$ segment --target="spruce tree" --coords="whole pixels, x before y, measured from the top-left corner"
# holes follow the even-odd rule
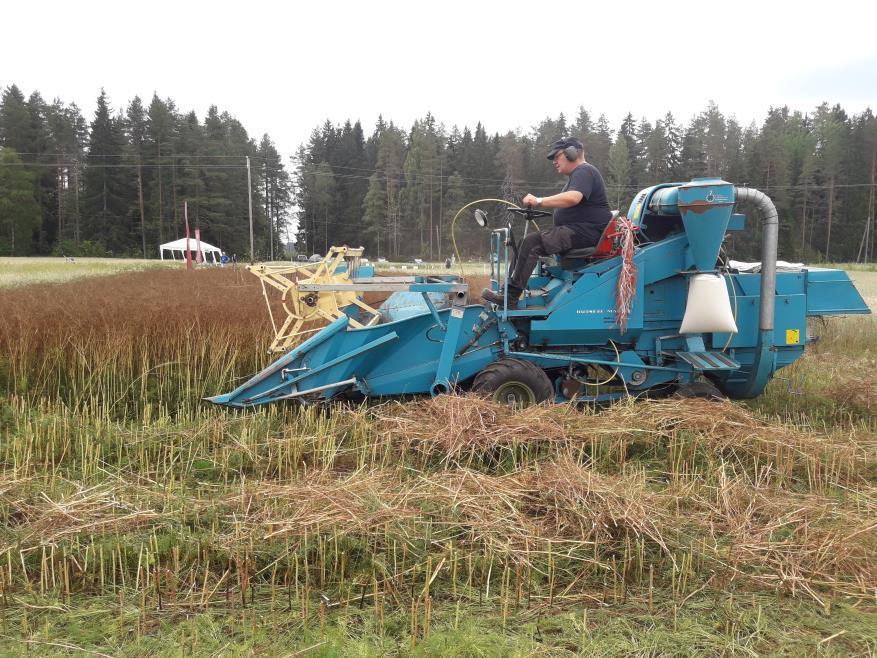
[[[621,209],[621,204],[628,192],[630,181],[631,171],[630,156],[627,139],[620,131],[618,138],[610,150],[609,177],[607,188],[610,202],[616,209]]]
[[[146,144],[147,123],[145,111],[140,97],[136,95],[129,105],[127,110],[125,126],[128,140],[128,149],[132,160],[136,167],[137,185],[137,213],[139,224],[141,247],[143,258],[147,258],[147,244],[146,228],[143,157]]]
[[[85,188],[83,200],[83,238],[102,245],[112,255],[126,254],[134,243],[133,238],[134,230],[132,212],[136,207],[136,179],[125,162],[125,142],[121,118],[112,116],[107,96],[103,88],[98,99],[94,118],[90,126],[89,148],[86,163]]]
[[[41,213],[39,204],[35,198],[35,176],[23,163],[13,148],[5,147],[0,150],[0,254],[14,256],[30,255],[34,252],[33,235],[39,229]]]
[[[149,156],[149,161],[152,165],[151,172],[149,212],[157,227],[158,239],[160,243],[175,235],[175,231],[168,228],[168,224],[174,227],[179,208],[182,204],[182,200],[178,203],[174,203],[173,144],[175,140],[175,131],[176,117],[172,100],[164,101],[155,93],[148,109],[147,139],[145,151]]]
[[[287,212],[291,202],[289,176],[283,167],[281,157],[271,139],[266,132],[261,139],[257,157],[260,169],[262,203],[269,231],[269,259],[274,260],[278,259],[277,254],[282,253],[282,248],[275,253],[275,244],[282,246],[284,239],[288,240],[286,228]]]
[[[385,237],[387,233],[387,211],[385,183],[376,171],[368,179],[368,189],[362,205],[363,222],[362,241],[368,253],[374,254],[375,258],[385,257]]]
[[[601,114],[598,120],[595,132],[589,145],[586,145],[585,155],[587,160],[602,172],[607,172],[609,164],[609,152],[613,142],[612,135],[608,120],[605,114]]]
[[[17,85],[13,84],[4,90],[0,99],[0,145],[14,150],[19,154],[25,153],[29,154],[34,152],[36,138],[32,133],[31,117],[23,94]]]
[[[54,240],[49,236],[50,242],[61,244],[65,253],[76,253],[80,236],[80,225],[79,200],[81,173],[84,165],[88,131],[87,124],[76,104],[65,105],[57,98],[47,109],[47,127],[49,135],[50,150],[55,164],[54,175],[57,226]]]

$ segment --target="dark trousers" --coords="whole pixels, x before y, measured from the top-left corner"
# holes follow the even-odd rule
[[[581,248],[594,246],[599,238],[599,232],[591,239],[580,235],[567,226],[557,226],[548,229],[528,234],[519,245],[519,253],[509,280],[509,297],[517,299],[526,287],[527,281],[534,269],[539,257],[548,255],[561,253],[573,248]]]

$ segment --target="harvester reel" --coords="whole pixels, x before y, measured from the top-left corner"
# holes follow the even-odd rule
[[[344,308],[355,305],[365,313],[366,321],[362,322],[353,317],[349,318],[350,326],[358,328],[373,325],[380,320],[379,312],[359,299],[355,290],[332,290],[331,287],[352,284],[351,274],[357,270],[363,248],[332,247],[320,262],[312,264],[293,266],[257,265],[249,266],[248,270],[260,278],[265,298],[275,335],[268,352],[286,352],[300,342],[305,335],[318,331],[323,327],[345,315]],[[278,328],[266,286],[272,287],[280,293],[280,304],[286,316]],[[330,287],[319,291],[300,290],[302,284],[318,284]],[[346,261],[346,271],[338,270]]]

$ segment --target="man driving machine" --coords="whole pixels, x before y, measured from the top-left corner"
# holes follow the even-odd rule
[[[570,177],[561,192],[552,196],[538,197],[528,193],[522,198],[522,204],[526,207],[553,209],[553,227],[528,234],[519,245],[519,252],[508,282],[508,301],[510,308],[516,305],[540,256],[563,253],[571,249],[591,247],[596,245],[611,217],[604,181],[598,169],[585,161],[583,143],[574,137],[556,140],[546,158],[552,161],[556,172]],[[503,294],[486,288],[482,293],[483,300],[499,305],[503,305]]]

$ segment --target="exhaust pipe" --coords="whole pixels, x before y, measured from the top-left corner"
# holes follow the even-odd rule
[[[778,240],[778,213],[774,204],[768,196],[757,189],[741,187],[735,187],[736,204],[751,202],[757,209],[762,219],[763,232],[762,237],[761,273],[759,329],[765,331],[774,329],[774,318],[777,250]]]
[[[756,189],[743,187],[735,187],[736,204],[751,202],[760,214],[762,221],[761,283],[760,288],[759,332],[754,361],[746,381],[726,384],[727,392],[738,398],[753,398],[762,392],[775,368],[774,329],[777,248],[778,242],[778,213],[774,204],[766,194]]]

